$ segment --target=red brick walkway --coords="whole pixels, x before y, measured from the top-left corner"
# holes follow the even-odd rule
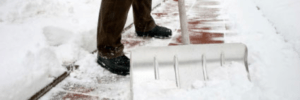
[[[187,13],[188,21],[188,28],[190,36],[190,43],[193,44],[198,44],[217,43],[224,43],[223,39],[224,35],[222,31],[226,30],[225,29],[224,18],[223,20],[220,16],[220,8],[212,7],[210,6],[215,6],[220,4],[219,2],[215,1],[209,1],[197,0],[189,9]],[[169,45],[175,45],[182,44],[181,31],[179,28],[177,31],[178,32],[177,36],[174,37],[173,40]]]

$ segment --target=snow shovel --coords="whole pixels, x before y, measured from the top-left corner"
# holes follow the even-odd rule
[[[189,45],[189,36],[187,26],[187,21],[184,6],[184,0],[179,0],[179,5],[180,21],[181,25],[183,42],[186,45],[177,46],[155,47],[142,47],[135,50],[131,51],[130,57],[130,61],[131,67],[130,66],[131,88],[131,99],[134,100],[135,89],[135,85],[151,81],[160,80],[169,80],[174,81],[174,84],[179,88],[188,88],[197,80],[203,80],[205,81],[209,79],[208,73],[216,68],[224,65],[224,64],[232,62],[232,61],[244,64],[248,72],[247,59],[247,47],[243,44],[238,43],[216,44],[205,44]]]

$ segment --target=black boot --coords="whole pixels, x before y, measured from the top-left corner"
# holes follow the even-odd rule
[[[137,36],[142,37],[146,37],[150,36],[148,37],[163,38],[169,38],[172,34],[172,30],[165,27],[159,26],[155,26],[155,28],[149,31],[145,32],[140,32],[136,31],[137,35]]]
[[[98,58],[97,63],[103,67],[104,68],[110,71],[111,72],[116,74],[125,76],[129,74],[130,64],[130,59],[124,55],[122,56],[118,56],[120,57],[110,59],[104,58],[100,56],[98,56]]]

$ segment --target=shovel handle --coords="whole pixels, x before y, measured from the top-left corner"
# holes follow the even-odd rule
[[[178,0],[179,13],[180,19],[180,23],[182,35],[183,44],[186,45],[190,44],[189,34],[188,32],[187,19],[186,15],[185,4],[184,0]]]

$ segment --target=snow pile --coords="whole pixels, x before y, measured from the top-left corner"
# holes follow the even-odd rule
[[[76,61],[95,49],[96,47],[96,30],[97,21],[100,5],[100,0],[53,0],[16,0],[12,1],[4,0],[0,0],[0,35],[1,33],[0,42],[1,47],[0,50],[1,60],[0,67],[2,70],[0,74],[0,82],[1,80],[0,89],[0,100],[19,100],[28,98],[51,82],[57,77],[67,70],[61,65],[65,64],[69,64]]]
[[[46,85],[65,70],[61,68],[61,65],[58,60],[53,50],[52,50],[48,48],[44,48],[40,50],[39,50],[37,54],[31,53],[33,52],[28,52],[20,66],[11,66],[9,65],[4,67],[3,65],[1,68],[7,71],[3,73],[1,73],[1,88],[0,92],[1,92],[0,98],[3,99],[7,99],[7,100],[28,98],[28,95],[31,95]],[[15,67],[13,68],[7,68],[5,67]],[[13,72],[8,72],[10,71],[15,71]]]
[[[43,34],[44,34],[48,45],[53,46],[55,50],[57,55],[58,55],[59,61],[61,61],[61,63],[71,63],[75,62],[79,59],[83,57],[90,52],[92,52],[96,50],[96,31],[94,30],[85,31],[80,33],[75,34],[72,32],[68,30],[57,27],[49,26],[43,28]]]
[[[70,33],[70,31],[55,27],[47,26],[48,27],[44,27],[43,32],[49,44],[49,45],[53,46],[57,46],[62,44],[69,40],[71,38],[69,37],[73,35],[71,31]]]
[[[175,83],[174,81],[162,80],[151,81],[139,84],[135,84],[138,86],[134,88],[134,99],[137,100],[193,100],[203,100],[201,99],[210,100],[243,100],[247,99],[243,96],[247,96],[252,88],[253,88],[253,84],[248,80],[248,75],[245,69],[245,66],[239,63],[232,62],[231,64],[228,64],[222,67],[221,66],[217,68],[213,72],[209,73],[209,80],[207,81],[199,80],[195,80],[194,84],[188,89],[183,89],[185,88],[180,89],[176,88]],[[254,98],[256,97],[251,97]]]

